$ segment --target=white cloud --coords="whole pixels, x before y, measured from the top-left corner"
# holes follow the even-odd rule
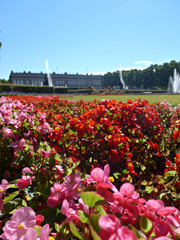
[[[145,65],[146,67],[152,64],[155,64],[153,62],[144,60],[140,60],[142,61],[136,61],[133,63],[138,64]]]

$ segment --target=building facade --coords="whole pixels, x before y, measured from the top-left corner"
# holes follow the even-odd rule
[[[56,87],[65,86],[69,87],[86,88],[90,86],[92,86],[98,89],[102,89],[102,79],[101,75],[91,75],[85,74],[87,75],[77,74],[70,74],[64,73],[66,74],[59,74],[53,73],[49,76],[51,76],[52,82],[52,86]],[[42,73],[33,73],[29,72],[17,73],[11,72],[9,79],[9,82],[13,84],[24,85],[40,85],[38,86],[48,85],[48,78],[47,74]]]

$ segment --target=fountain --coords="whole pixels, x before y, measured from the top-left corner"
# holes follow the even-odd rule
[[[51,74],[50,76],[48,64],[47,59],[45,62],[47,75],[48,83],[49,86],[53,86],[52,81]]]
[[[120,82],[122,83],[123,89],[126,89],[126,87],[125,83],[123,79],[121,67],[120,65],[119,76],[120,74]]]
[[[174,70],[174,74],[173,78],[172,76],[170,76],[168,86],[168,93],[180,93],[180,74],[176,72],[178,71],[175,69]]]

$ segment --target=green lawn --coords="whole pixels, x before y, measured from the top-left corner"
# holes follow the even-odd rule
[[[164,100],[166,100],[174,106],[180,104],[180,94],[172,95],[164,94],[166,95],[155,95],[149,94],[151,95],[66,95],[61,96],[59,97],[63,99],[74,100],[81,100],[81,99],[85,101],[92,101],[95,99],[100,101],[103,99],[107,99],[111,100],[114,99],[118,102],[120,101],[127,102],[129,99],[134,100],[139,98],[142,100],[146,99],[147,100],[152,103],[155,102],[161,102]]]

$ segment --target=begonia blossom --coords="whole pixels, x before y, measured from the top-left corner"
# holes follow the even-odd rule
[[[6,222],[5,226],[3,228],[3,233],[0,237],[4,240],[22,240],[26,239],[24,237],[28,230],[34,228],[34,227],[36,223],[35,216],[35,212],[29,207],[26,207],[18,209],[12,215],[10,220]]]

